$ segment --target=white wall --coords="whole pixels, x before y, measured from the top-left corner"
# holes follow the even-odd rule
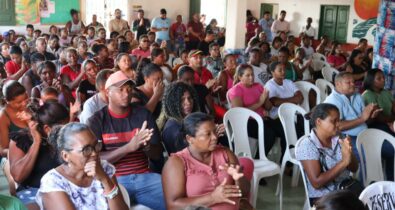
[[[260,7],[261,3],[275,4],[279,4],[279,10],[286,10],[287,12],[286,20],[291,22],[291,31],[294,35],[298,35],[301,30],[302,26],[306,24],[307,17],[312,17],[313,21],[312,26],[316,28],[318,35],[318,28],[320,15],[320,11],[321,5],[346,5],[350,6],[349,15],[349,19],[347,37],[347,43],[357,43],[359,39],[352,37],[352,30],[354,26],[364,20],[360,19],[357,15],[354,8],[354,0],[289,0],[248,0],[247,6],[252,12],[254,16],[259,17],[260,13]],[[370,43],[368,44],[373,44],[374,38],[369,31],[366,37]]]

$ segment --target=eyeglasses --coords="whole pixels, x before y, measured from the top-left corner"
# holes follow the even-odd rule
[[[101,140],[97,140],[99,141],[94,145],[87,145],[83,147],[83,148],[79,150],[75,150],[75,151],[82,153],[84,157],[89,157],[92,153],[94,151],[97,153],[101,151],[102,149],[102,142]],[[70,151],[74,150],[75,149],[71,149]]]

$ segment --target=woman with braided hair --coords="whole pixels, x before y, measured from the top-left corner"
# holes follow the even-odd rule
[[[28,122],[29,127],[21,130],[10,135],[9,157],[11,174],[15,181],[15,182],[19,184],[17,191],[17,197],[30,209],[37,209],[37,205],[35,202],[35,197],[40,185],[40,181],[43,175],[49,170],[58,166],[59,164],[56,157],[55,150],[52,145],[48,142],[48,136],[53,126],[67,123],[69,120],[69,114],[66,108],[61,104],[57,102],[48,102],[40,106],[36,104],[29,105],[30,112],[19,112],[18,116]]]

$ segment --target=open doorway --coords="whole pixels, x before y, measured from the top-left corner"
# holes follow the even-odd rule
[[[100,0],[102,1],[94,0],[85,0],[86,10],[85,12],[86,16],[86,24],[87,24],[91,23],[92,19],[92,17],[95,13],[97,16],[97,21],[103,24],[103,25],[107,30],[108,28],[108,24],[110,20],[115,18],[114,13],[115,9],[121,9],[122,13],[122,18],[128,20],[129,16],[129,10],[125,8],[127,4],[127,0],[118,0],[114,1],[110,0]]]
[[[205,24],[208,25],[212,19],[216,19],[219,27],[224,27],[226,23],[226,10],[227,0],[214,0],[216,1],[210,0],[201,0],[200,8],[200,12],[201,14],[205,14],[206,16]]]
[[[279,10],[279,5],[277,4],[272,4],[262,3],[260,9],[260,17],[259,17],[260,19],[263,18],[264,13],[267,11],[269,11],[271,15],[273,20],[276,20],[278,18]]]

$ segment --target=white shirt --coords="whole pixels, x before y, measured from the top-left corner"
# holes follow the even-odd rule
[[[311,37],[315,37],[315,27],[314,29],[311,25],[309,29],[305,28],[307,27],[305,26],[302,27],[302,32],[306,34],[307,36]]]
[[[254,78],[254,82],[261,84],[264,87],[266,83],[270,80],[271,76],[270,72],[268,72],[267,67],[267,65],[263,63],[260,63],[260,66],[255,66],[251,64],[250,64],[253,68]]]
[[[96,112],[100,110],[107,105],[99,96],[99,94],[97,93],[91,97],[86,101],[85,102],[83,106],[83,110],[79,116],[79,119],[81,123],[87,123],[88,119]]]
[[[302,45],[303,50],[304,48],[305,54],[305,59],[310,59],[314,53],[314,50],[311,46],[307,47],[306,47]]]
[[[272,30],[272,32],[277,34],[277,32],[282,31],[286,32],[286,33],[290,31],[290,23],[288,21],[284,20],[285,21],[275,20],[272,25],[271,32]],[[273,36],[275,36],[274,34]]]
[[[269,99],[274,98],[272,97],[283,98],[289,98],[294,96],[297,91],[299,91],[299,90],[291,80],[284,79],[283,84],[284,85],[280,85],[275,82],[274,79],[270,79],[266,84],[265,87],[269,92]],[[270,118],[275,119],[278,117],[278,107],[273,106],[269,114]]]

